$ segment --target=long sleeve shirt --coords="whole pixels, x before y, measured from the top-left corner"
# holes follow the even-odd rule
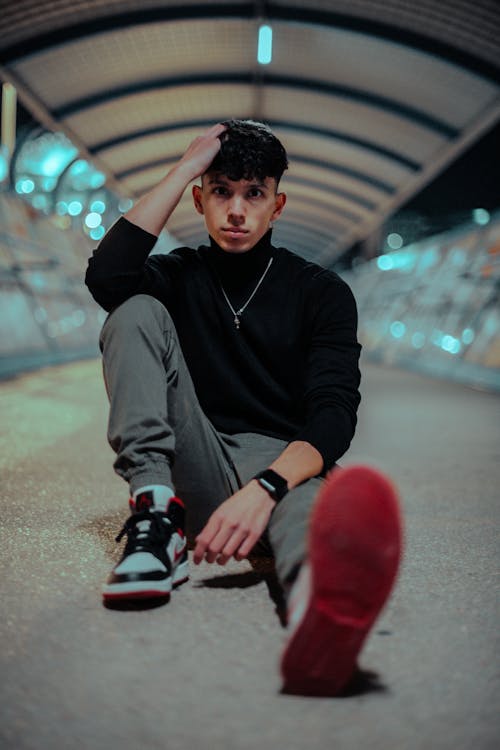
[[[356,335],[357,321],[356,305],[350,288],[337,274],[305,260],[284,248],[271,245],[271,230],[249,252],[229,254],[214,243],[196,249],[183,247],[166,254],[150,254],[157,238],[122,217],[107,233],[89,261],[86,283],[95,300],[108,312],[135,294],[150,294],[166,306],[173,320],[201,407],[216,429],[227,434],[254,432],[289,441],[305,441],[316,447],[323,459],[325,472],[345,453],[354,434],[357,408],[360,400],[358,363],[360,350]],[[261,284],[240,316],[240,327],[236,328],[233,311],[243,307],[261,279]]]

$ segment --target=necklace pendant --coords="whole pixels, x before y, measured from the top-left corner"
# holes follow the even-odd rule
[[[273,257],[271,257],[263,273],[249,298],[246,301],[241,308],[236,311],[233,307],[228,297],[224,288],[221,283],[222,293],[224,297],[227,304],[234,316],[233,321],[236,329],[239,330],[240,328],[240,317],[255,295],[263,281],[273,261]]]

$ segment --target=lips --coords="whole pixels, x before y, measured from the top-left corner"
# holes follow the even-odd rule
[[[231,227],[227,228],[222,228],[222,232],[230,234],[239,235],[243,235],[248,234],[248,230],[243,229],[236,227]]]

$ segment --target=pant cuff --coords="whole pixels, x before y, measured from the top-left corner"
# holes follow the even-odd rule
[[[169,471],[165,472],[159,472],[158,470],[152,469],[152,470],[133,475],[129,480],[130,493],[132,494],[142,487],[149,485],[162,485],[167,486],[174,490],[171,473]]]

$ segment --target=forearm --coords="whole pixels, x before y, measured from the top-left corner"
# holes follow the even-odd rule
[[[158,237],[180,200],[188,184],[195,177],[181,164],[177,164],[160,182],[138,200],[125,216],[130,222],[152,234]]]
[[[319,474],[323,468],[323,459],[318,450],[309,443],[302,441],[295,441],[290,443],[269,467],[285,478],[290,489],[304,481]]]
[[[311,408],[306,424],[301,427],[294,437],[298,441],[303,441],[313,445],[323,458],[323,472],[330,470],[347,451],[354,435],[357,422],[356,412],[359,401],[359,394],[354,388],[348,393],[343,394],[343,404],[327,402],[330,400],[326,397],[323,403],[314,404]]]

